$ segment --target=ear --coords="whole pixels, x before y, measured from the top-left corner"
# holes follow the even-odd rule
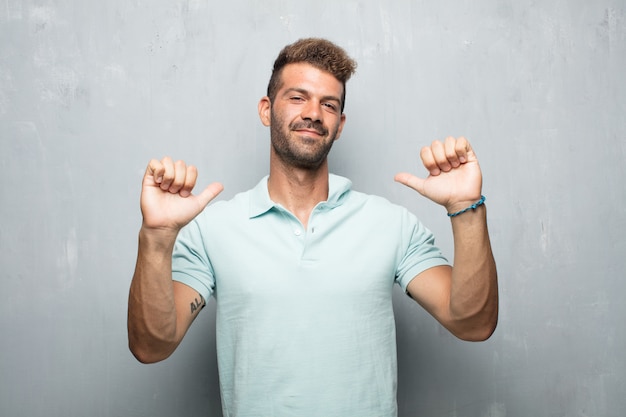
[[[346,119],[346,115],[343,113],[342,112],[340,120],[339,125],[336,136],[335,135],[335,140],[337,140],[340,138],[343,128],[345,124]]]
[[[271,102],[269,97],[265,96],[260,99],[258,106],[258,111],[260,119],[264,126],[269,127],[271,120]]]

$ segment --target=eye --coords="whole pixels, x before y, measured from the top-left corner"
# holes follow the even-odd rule
[[[325,103],[321,104],[329,110],[334,111],[332,112],[337,112],[338,107],[335,103],[331,102],[323,102]]]
[[[300,102],[304,101],[304,98],[301,96],[291,96],[290,99],[290,101],[296,102]]]

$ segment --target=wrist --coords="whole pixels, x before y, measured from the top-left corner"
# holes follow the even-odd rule
[[[462,202],[447,206],[446,208],[448,217],[455,217],[469,211],[472,211],[479,207],[483,205],[486,199],[484,195],[481,195],[479,199],[469,202]]]
[[[139,245],[145,248],[160,251],[171,252],[178,234],[178,229],[162,228],[154,228],[142,225],[139,232]]]

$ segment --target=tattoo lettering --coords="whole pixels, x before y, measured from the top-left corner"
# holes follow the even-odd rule
[[[195,298],[194,301],[190,303],[191,310],[191,314],[193,314],[198,310],[203,308],[205,304],[203,297],[199,294],[198,293],[198,297],[201,299],[199,301],[198,298]]]

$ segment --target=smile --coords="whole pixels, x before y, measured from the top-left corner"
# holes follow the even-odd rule
[[[324,136],[324,133],[316,130],[306,129],[296,129],[295,132],[301,134],[307,134],[320,136]]]

